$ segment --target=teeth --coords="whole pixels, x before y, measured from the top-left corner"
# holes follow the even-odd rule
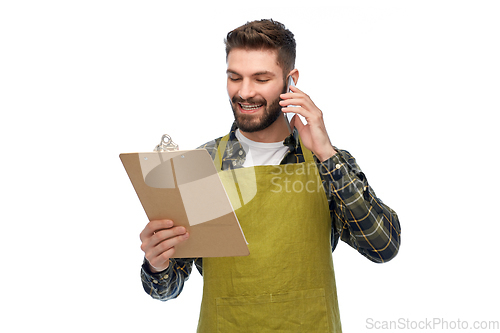
[[[241,108],[246,111],[254,110],[259,108],[263,105],[246,105],[240,104]]]

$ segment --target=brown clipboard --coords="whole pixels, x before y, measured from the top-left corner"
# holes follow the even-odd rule
[[[207,151],[203,149],[165,152],[125,153],[120,155],[121,160],[143,207],[149,220],[164,219],[171,219],[176,226],[185,226],[190,235],[189,239],[176,247],[174,258],[222,257],[231,256],[244,256],[249,255],[249,250],[242,230],[211,158]]]

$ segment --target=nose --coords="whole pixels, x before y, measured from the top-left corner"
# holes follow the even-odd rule
[[[239,97],[245,100],[246,100],[255,96],[256,95],[253,84],[252,84],[250,80],[243,80],[239,88],[238,93]]]

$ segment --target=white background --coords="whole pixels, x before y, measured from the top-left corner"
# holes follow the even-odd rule
[[[370,332],[367,322],[407,319],[414,322],[439,318],[448,321],[500,321],[498,253],[499,214],[498,114],[500,110],[500,4],[496,1],[331,1],[253,1],[183,2],[153,1],[4,1],[0,6],[0,61],[1,227],[1,320],[4,332],[49,331],[54,332],[195,331],[201,297],[202,279],[195,271],[178,299],[164,303],[151,299],[142,289],[139,274],[142,258],[139,235],[147,220],[118,156],[122,152],[151,151],[165,132],[187,150],[228,132],[233,121],[225,88],[225,57],[223,39],[228,31],[252,19],[273,18],[285,24],[297,36],[297,67],[300,71],[299,88],[308,93],[323,112],[333,144],[353,153],[380,198],[397,211],[403,229],[400,255],[387,264],[373,264],[342,242],[333,254],[344,332]]]

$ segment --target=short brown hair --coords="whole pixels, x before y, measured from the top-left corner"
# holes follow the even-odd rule
[[[283,69],[284,77],[295,67],[296,48],[296,44],[293,33],[287,29],[283,24],[272,20],[263,19],[263,20],[252,21],[229,32],[225,40],[226,50],[226,59],[232,49],[240,48],[256,50],[265,49],[278,50],[278,65]]]

